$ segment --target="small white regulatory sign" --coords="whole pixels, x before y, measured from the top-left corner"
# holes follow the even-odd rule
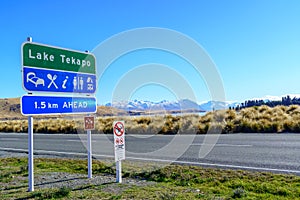
[[[124,121],[114,121],[113,125],[114,141],[115,157],[115,161],[118,161],[125,160],[125,128]]]

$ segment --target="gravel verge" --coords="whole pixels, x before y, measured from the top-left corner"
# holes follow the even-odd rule
[[[35,177],[35,188],[61,188],[65,187],[69,188],[73,190],[86,186],[98,186],[103,185],[103,191],[113,193],[119,193],[120,191],[132,186],[137,186],[139,187],[153,185],[156,183],[150,181],[128,178],[123,178],[122,183],[123,187],[116,187],[117,184],[115,176],[111,175],[95,175],[90,179],[82,174],[73,174],[62,172],[50,172],[48,173],[44,173]]]
[[[87,174],[78,174],[63,172],[46,172],[39,174],[34,174],[34,185],[35,189],[57,188],[61,188],[65,187],[74,190],[96,186],[102,186],[102,191],[115,194],[118,194],[123,191],[134,186],[140,187],[152,185],[156,184],[155,182],[138,179],[130,178],[122,178],[122,187],[118,186],[119,183],[116,183],[116,179],[115,175],[107,174],[98,175],[94,175],[91,179],[87,178]],[[10,188],[15,188],[27,186],[28,177],[20,176],[15,176],[11,182],[6,183],[2,183],[0,189],[3,190],[10,190]],[[9,157],[28,157],[27,153],[22,152],[18,152],[0,151],[0,158]],[[62,158],[59,156],[51,155],[35,155],[34,158]],[[139,163],[134,163],[134,165],[139,165]],[[110,160],[105,162],[111,162]]]

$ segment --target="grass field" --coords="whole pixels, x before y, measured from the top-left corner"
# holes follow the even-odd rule
[[[123,173],[124,177],[136,180],[142,180],[153,184],[141,184],[143,185],[125,183],[119,184],[113,182],[102,184],[95,184],[92,182],[86,185],[79,185],[74,188],[67,187],[43,188],[36,187],[35,192],[27,192],[27,158],[0,158],[0,178],[1,184],[0,199],[300,199],[300,177],[291,175],[282,175],[269,173],[253,172],[237,170],[231,170],[211,169],[192,166],[169,165],[161,168],[153,166],[149,163],[137,164],[123,161]],[[35,178],[42,176],[50,172],[63,172],[71,174],[81,174],[86,175],[87,171],[86,160],[62,159],[50,159],[40,158],[35,160]],[[111,176],[115,173],[114,164],[107,162],[101,162],[95,159],[93,162],[93,175]]]

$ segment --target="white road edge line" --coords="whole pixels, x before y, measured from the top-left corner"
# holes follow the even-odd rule
[[[177,161],[162,159],[142,158],[132,157],[128,157],[127,155],[126,159],[137,160],[147,161],[164,162],[171,163],[184,164],[208,166],[221,167],[231,168],[240,169],[256,170],[267,171],[280,172],[291,173],[295,173],[300,174],[300,171],[296,170],[276,169],[272,168],[252,167],[247,166],[231,165],[222,164],[204,163],[199,162],[183,161]],[[87,153],[73,152],[75,153],[69,152],[50,151],[44,150],[34,150],[35,153],[51,153],[56,154],[75,155],[87,155]],[[0,148],[0,150],[4,150],[9,151],[7,150],[28,152],[28,150],[26,149],[3,148],[2,148]],[[107,155],[93,154],[94,156],[110,158],[114,158],[115,157],[111,155]]]
[[[85,139],[83,140],[65,140],[68,142],[80,142],[81,143],[85,142],[86,144],[87,140]],[[92,141],[94,143],[98,143],[98,141],[94,141],[96,140]]]
[[[1,138],[0,141],[4,141],[2,140],[6,141],[10,141],[13,140],[14,141],[21,140],[21,138]]]
[[[215,144],[214,146],[229,147],[253,147],[253,145],[241,144]],[[195,143],[194,143],[190,145],[193,146],[197,146],[212,145],[210,144]]]
[[[68,142],[86,142],[88,140],[83,140],[79,139],[81,140],[65,140]],[[93,140],[93,142],[94,142],[94,141]]]

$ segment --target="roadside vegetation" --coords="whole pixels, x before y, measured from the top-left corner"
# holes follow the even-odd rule
[[[39,158],[35,159],[35,179],[39,179],[44,182],[44,186],[48,184],[50,187],[42,187],[36,184],[34,192],[27,192],[28,187],[27,176],[27,158],[0,158],[0,180],[1,184],[0,199],[200,199],[300,199],[300,177],[292,175],[284,175],[260,172],[255,172],[236,170],[211,169],[194,166],[168,165],[170,166],[153,168],[150,163],[146,163],[135,165],[126,161],[123,162],[123,176],[124,180],[129,179],[143,182],[143,184],[133,184],[127,181],[122,184],[115,183],[115,169],[113,164],[106,161],[102,162],[98,160],[93,160],[93,176],[114,177],[107,182],[101,184],[91,181],[86,184],[79,184],[69,188],[66,180],[56,179],[52,182],[45,178],[49,173],[75,174],[79,177],[74,179],[86,179],[87,170],[86,161],[79,159],[51,159]],[[52,183],[56,183],[62,182],[61,187],[53,187]]]
[[[246,108],[239,110],[226,110],[210,112],[203,116],[197,115],[168,115],[164,116],[160,115],[142,116],[127,116],[120,115],[120,117],[96,117],[96,129],[93,133],[99,133],[112,134],[112,124],[114,120],[124,120],[126,123],[126,132],[132,134],[205,134],[209,131],[220,131],[223,133],[237,133],[241,132],[246,133],[281,133],[285,132],[300,133],[300,105],[281,106],[271,107],[264,105]],[[34,132],[39,133],[82,133],[83,129],[83,117],[68,118],[42,119],[38,118],[34,120]],[[17,119],[15,120],[1,120],[0,125],[0,132],[28,132],[27,119]]]

